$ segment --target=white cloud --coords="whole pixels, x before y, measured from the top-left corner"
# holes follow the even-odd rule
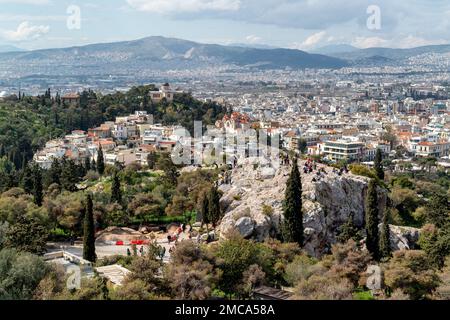
[[[307,38],[303,43],[303,46],[308,47],[312,47],[316,45],[322,41],[326,35],[326,33],[325,31],[321,31],[321,32],[316,33]]]
[[[127,0],[127,3],[133,8],[140,11],[151,12],[166,14],[185,12],[219,11],[234,11],[239,10],[241,4],[241,0]]]
[[[99,4],[91,3],[86,3],[82,5],[84,6],[83,7],[91,9],[96,9],[100,8],[100,5]]]
[[[315,47],[324,40],[327,41],[333,37],[328,37],[328,39],[326,39],[327,34],[326,31],[321,31],[316,33],[315,33],[305,39],[303,42],[299,43],[295,43],[290,47],[297,49],[301,49],[305,50],[306,49],[310,49]]]
[[[49,26],[38,25],[34,26],[27,21],[20,24],[16,30],[6,30],[1,33],[4,39],[15,42],[20,41],[25,41],[32,40],[36,39],[49,32],[50,28]]]
[[[359,48],[363,48],[380,47],[386,46],[389,42],[389,41],[380,37],[357,37],[352,41],[352,45]]]
[[[48,0],[0,0],[0,4],[19,4],[38,5],[45,5],[50,4],[50,1]]]
[[[12,22],[33,21],[65,21],[67,20],[67,16],[61,15],[24,15],[18,14],[20,15],[13,14],[1,13],[0,16],[0,21],[5,22]]]
[[[287,29],[291,33],[293,28],[304,31],[311,30],[324,30],[335,38],[329,40],[321,38],[321,42],[332,43],[350,43],[353,39],[356,44],[365,47],[383,45],[387,42],[397,46],[396,41],[409,34],[428,40],[448,39],[450,35],[450,0],[416,0],[412,1],[372,0],[347,0],[343,1],[329,0],[124,0],[129,10],[137,10],[166,15],[174,19],[186,20],[207,19],[218,19],[245,22],[256,25],[268,25]],[[367,20],[370,16],[367,12],[367,6],[377,4],[381,10],[381,29],[375,31],[367,29]],[[299,48],[311,48],[311,41],[316,40],[312,38],[308,41],[298,42],[293,45]],[[283,40],[285,43],[292,40]]]
[[[407,37],[393,43],[394,48],[395,47],[402,48],[410,48],[422,46],[441,44],[446,44],[450,41],[448,41],[441,39],[429,40],[411,35],[408,35]]]
[[[254,35],[250,35],[246,37],[247,44],[248,43],[253,44],[260,43],[262,40],[262,38]]]
[[[379,37],[357,37],[353,39],[352,44],[353,45],[360,48],[385,47],[394,48],[399,48],[403,49],[408,48],[413,48],[422,46],[443,44],[447,44],[450,42],[448,40],[440,39],[427,39],[417,36],[409,35],[407,36],[399,36],[387,39]]]

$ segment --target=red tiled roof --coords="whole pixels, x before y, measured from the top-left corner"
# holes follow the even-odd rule
[[[67,93],[69,94],[65,94],[62,98],[63,99],[76,99],[80,98],[80,95],[77,93]]]

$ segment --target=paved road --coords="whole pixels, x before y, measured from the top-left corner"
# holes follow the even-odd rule
[[[127,256],[127,248],[132,252],[132,246],[130,245],[119,246],[115,245],[96,244],[96,254],[99,259],[110,256],[119,255]],[[48,251],[49,253],[63,250],[80,257],[82,257],[83,253],[83,247],[80,245],[71,246],[70,244],[66,243],[55,243],[53,248]],[[169,262],[170,258],[170,249],[175,245],[173,241],[170,245],[168,242],[168,240],[163,238],[164,239],[158,239],[157,244],[163,246],[166,250],[165,257],[163,258],[164,262]],[[180,235],[180,241],[187,240],[189,236],[185,233]],[[141,247],[143,248],[145,253],[147,250],[147,245],[137,245],[138,253]]]

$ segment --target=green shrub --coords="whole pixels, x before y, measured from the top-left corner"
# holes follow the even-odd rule
[[[101,259],[96,262],[96,267],[100,267],[113,265],[118,264],[124,267],[127,267],[132,264],[133,258],[132,256],[112,255],[114,256],[108,256]]]
[[[262,213],[267,216],[269,216],[269,217],[273,215],[274,211],[273,207],[268,205],[263,205],[262,209]]]
[[[377,179],[377,177],[374,171],[363,165],[362,165],[352,164],[354,165],[350,165],[350,169],[353,174],[355,175],[368,177],[372,179]]]
[[[355,292],[354,292],[353,296],[355,300],[375,300],[375,299],[371,291],[357,291]]]
[[[67,231],[63,229],[59,228],[55,228],[49,231],[49,241],[57,241],[57,242],[66,240],[70,238],[71,234]]]

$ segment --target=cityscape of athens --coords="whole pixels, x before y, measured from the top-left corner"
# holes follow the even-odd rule
[[[427,301],[450,300],[450,17],[449,1],[400,1],[212,0],[151,0],[75,1],[71,4],[47,0],[0,0],[0,300],[15,301],[93,300],[154,302],[170,319],[227,316],[287,317],[283,303],[313,300]]]

